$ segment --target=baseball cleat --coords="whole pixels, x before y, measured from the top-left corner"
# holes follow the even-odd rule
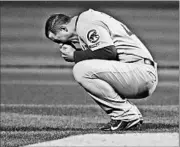
[[[125,128],[125,130],[129,130],[135,128],[137,129],[138,128],[139,130],[143,122],[143,119],[136,119],[134,120],[133,120],[129,122],[127,122],[127,124]]]
[[[107,131],[114,131],[118,130],[120,131],[134,129],[140,129],[141,126],[143,122],[143,120],[138,118],[138,119],[133,120],[128,122],[119,120],[112,120],[108,123],[101,127],[100,130]]]

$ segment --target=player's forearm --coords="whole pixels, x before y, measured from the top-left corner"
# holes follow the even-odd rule
[[[97,59],[112,60],[117,60],[117,55],[116,48],[113,46],[107,46],[109,47],[104,47],[104,48],[93,51],[89,50],[81,51],[75,51],[74,54],[74,62],[76,63],[84,60],[91,59]]]

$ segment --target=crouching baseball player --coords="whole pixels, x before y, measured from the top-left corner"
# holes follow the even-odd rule
[[[45,26],[45,36],[54,42],[59,44],[62,57],[69,62],[75,62],[73,69],[73,74],[75,79],[110,117],[111,121],[100,128],[102,130],[126,130],[141,126],[143,122],[142,115],[136,106],[127,99],[139,99],[148,97],[153,93],[157,85],[158,80],[157,71],[157,66],[148,50],[138,38],[138,37],[129,30],[126,25],[118,21],[112,17],[104,13],[90,9],[83,12],[77,16],[71,17],[61,14],[53,14],[48,19]],[[81,46],[81,50],[75,48],[76,42]]]

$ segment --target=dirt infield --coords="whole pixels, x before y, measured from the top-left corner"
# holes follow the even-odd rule
[[[165,147],[166,146],[170,147],[174,147],[179,145],[178,138],[178,133],[128,133],[126,134],[90,134],[73,136],[63,139],[45,142],[32,145],[25,147],[47,147],[54,146],[58,147],[59,146],[127,146],[125,147],[134,146],[141,146],[146,147],[146,146],[150,147],[151,146],[155,147],[156,146],[161,146]]]

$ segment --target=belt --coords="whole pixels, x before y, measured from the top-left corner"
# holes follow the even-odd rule
[[[151,60],[147,58],[144,58],[144,63],[148,65],[150,65],[154,67],[155,67],[155,65],[154,61]]]
[[[155,69],[155,62],[147,58],[143,58],[141,59],[137,60],[139,61],[127,61],[124,63],[132,63],[139,62],[149,65],[153,66]]]

